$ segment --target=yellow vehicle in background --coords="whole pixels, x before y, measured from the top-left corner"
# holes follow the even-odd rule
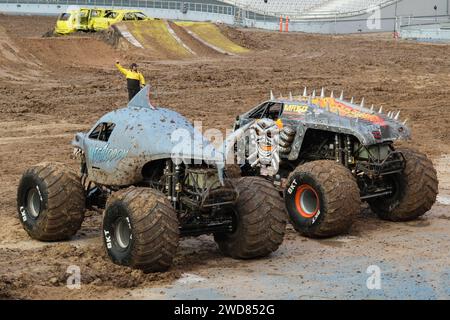
[[[93,25],[96,19],[101,18],[111,10],[106,9],[94,8],[81,8],[74,6],[69,6],[66,12],[62,13],[58,18],[55,29],[55,33],[60,34],[69,34],[78,31],[94,31]]]
[[[138,10],[124,10],[111,10],[102,17],[96,19],[93,23],[93,27],[95,31],[106,29],[110,26],[116,23],[123,21],[140,21],[155,20],[147,16],[142,12]]]
[[[89,31],[95,31],[94,26],[95,21],[100,18],[104,17],[105,15],[111,11],[111,9],[99,9],[95,8],[97,9],[92,9],[88,21]]]
[[[97,31],[106,29],[113,24],[122,21],[154,20],[138,10],[116,10],[100,8],[82,8],[75,6],[69,6],[66,12],[62,13],[58,18],[54,32],[58,34],[66,35],[78,31]]]

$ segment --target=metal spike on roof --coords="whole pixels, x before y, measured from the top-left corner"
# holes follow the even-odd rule
[[[331,91],[330,98],[334,98],[334,91]]]
[[[272,90],[270,90],[270,100],[274,100],[275,98]]]
[[[341,91],[340,100],[344,100],[344,93],[345,92]]]
[[[306,87],[304,88],[303,97],[307,97],[307,88]]]
[[[360,107],[364,107],[364,104],[365,100],[363,97],[360,105]]]
[[[378,112],[378,113],[382,114],[380,113],[383,113],[383,106],[381,106]]]
[[[399,110],[394,119],[397,120],[398,120],[400,115],[400,111]]]
[[[325,98],[325,90],[322,86],[321,92],[321,96],[319,97],[324,98]]]
[[[313,89],[312,98],[315,98],[316,96],[316,91],[314,90]]]

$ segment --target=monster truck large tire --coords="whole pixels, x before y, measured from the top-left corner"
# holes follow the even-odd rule
[[[215,234],[215,240],[218,244],[220,250],[226,255],[238,259],[249,259],[267,256],[278,249],[283,240],[286,226],[286,220],[283,203],[282,199],[274,186],[267,180],[257,177],[242,177],[236,181],[236,188],[239,194],[235,209],[236,211],[233,233],[229,233]]]
[[[299,233],[305,236],[315,238],[322,238],[334,236],[347,232],[350,228],[353,222],[355,216],[360,210],[361,203],[359,189],[356,180],[348,169],[342,165],[333,161],[322,160],[307,163],[299,166],[289,175],[286,188],[284,194],[286,208],[292,224]]]
[[[393,221],[408,221],[413,220],[421,216],[431,209],[432,205],[435,203],[438,191],[438,183],[437,174],[432,162],[424,154],[412,149],[404,148],[397,149],[404,155],[406,162],[405,170],[400,174],[396,174],[392,176],[394,189],[394,194],[388,197],[374,199],[368,202],[371,208],[381,219]]]
[[[237,164],[233,164],[231,165],[227,165],[225,168],[227,178],[232,179],[236,179],[240,178],[242,174],[240,166]]]
[[[42,163],[28,169],[23,175],[19,183],[17,194],[17,207],[20,221],[28,234],[34,239],[45,241],[56,241],[65,240],[73,236],[80,228],[84,218],[85,206],[85,194],[79,178],[75,172],[66,165],[58,163]]]
[[[103,238],[105,247],[109,256],[114,263],[127,266],[147,272],[158,272],[165,271],[170,268],[179,243],[179,224],[176,213],[163,193],[150,188],[131,187],[115,192],[108,200],[103,219]]]

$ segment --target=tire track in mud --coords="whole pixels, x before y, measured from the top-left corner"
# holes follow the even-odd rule
[[[434,161],[436,170],[437,170],[439,183],[439,192],[437,200],[441,204],[450,206],[450,154],[444,154],[439,158]]]
[[[6,137],[0,138],[0,145],[11,144],[26,140],[31,140],[38,139],[42,140],[58,138],[64,138],[69,137],[74,135],[71,133],[66,133],[64,134],[43,135],[22,136],[18,137]]]
[[[193,55],[197,55],[190,47],[181,40],[170,25],[167,20],[164,20],[165,24],[169,32],[176,41],[181,45],[190,53]]]

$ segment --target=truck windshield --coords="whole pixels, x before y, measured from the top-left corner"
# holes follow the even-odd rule
[[[143,13],[141,12],[137,12],[136,14],[135,12],[135,15],[138,21],[139,20],[144,20],[148,17]]]
[[[111,11],[112,12],[108,12],[105,16],[107,18],[114,19],[117,15],[119,13],[115,12]]]
[[[58,20],[63,21],[67,21],[69,19],[70,15],[69,13],[62,13],[59,18]]]

